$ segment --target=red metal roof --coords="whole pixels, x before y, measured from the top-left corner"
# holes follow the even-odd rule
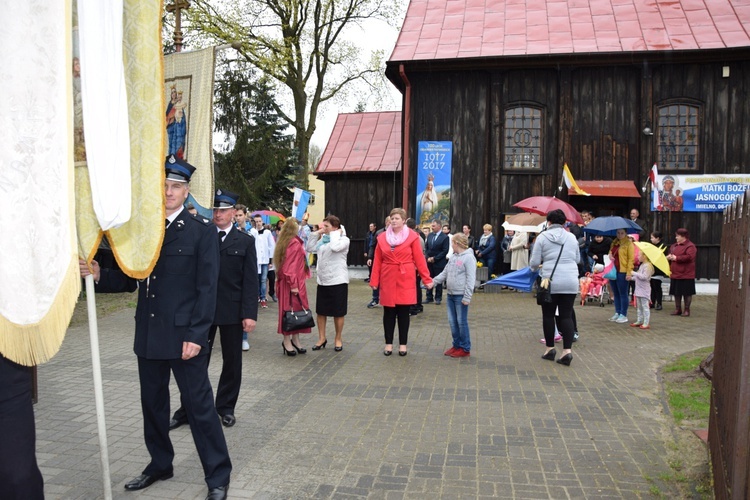
[[[401,61],[554,54],[608,53],[750,47],[750,2],[745,0],[430,0],[411,0],[404,22],[390,61]]]
[[[401,111],[389,111],[387,112],[378,112],[339,114],[328,142],[314,173],[318,174],[361,172],[392,172],[401,170]]]
[[[625,197],[636,198],[640,198],[641,194],[633,181],[599,180],[594,180],[586,181],[577,179],[576,183],[580,189],[588,193],[592,196]],[[568,191],[569,195],[579,195],[572,189]]]

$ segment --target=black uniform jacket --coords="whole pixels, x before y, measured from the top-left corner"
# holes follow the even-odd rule
[[[138,289],[138,300],[135,319],[136,325],[134,348],[135,354],[146,359],[181,359],[183,342],[187,341],[202,346],[201,354],[207,351],[208,334],[216,309],[217,288],[219,271],[219,246],[216,228],[208,219],[192,216],[184,208],[166,230],[159,258],[148,279],[140,282]],[[130,280],[120,271],[102,270],[96,291],[109,292],[127,291],[126,286]]]
[[[254,237],[233,227],[226,236],[220,246],[220,262],[219,281],[215,314],[213,323],[217,325],[224,325],[241,323],[243,319],[257,320],[259,286],[258,280],[257,260]]]
[[[426,257],[434,257],[434,262],[427,265],[438,274],[444,269],[447,263],[447,259],[446,259],[450,246],[450,241],[449,236],[441,232],[435,233],[433,232],[428,235],[426,243]]]

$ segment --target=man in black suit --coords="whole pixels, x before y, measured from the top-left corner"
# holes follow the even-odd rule
[[[432,232],[428,236],[426,242],[426,249],[427,263],[430,274],[433,278],[442,272],[447,263],[447,255],[449,251],[450,244],[450,240],[448,235],[441,232],[441,224],[436,220],[432,220],[431,227]],[[442,293],[443,289],[442,285],[437,285],[434,289],[434,301],[436,305],[440,305],[442,300]],[[433,303],[433,290],[428,289],[426,293],[426,299],[424,303]]]
[[[0,451],[0,497],[9,500],[44,500],[44,488],[43,479],[36,460],[35,439],[35,423],[32,402],[32,367],[22,366],[0,355]]]
[[[209,490],[207,500],[226,499],[232,467],[222,427],[217,415],[207,371],[208,361],[208,333],[214,319],[219,271],[219,247],[216,230],[209,220],[189,214],[183,205],[188,196],[188,183],[195,168],[172,154],[166,161],[165,199],[166,229],[159,257],[149,277],[139,284],[134,350],[138,361],[145,443],[152,459],[140,475],[124,485],[126,490],[138,490],[148,487],[156,481],[173,477],[174,450],[169,437],[169,383],[171,370],[178,385]],[[100,269],[97,262],[92,260],[92,271],[99,291],[108,292],[124,291],[130,279],[118,270]],[[81,267],[81,274],[85,276],[88,272],[85,262]]]
[[[254,237],[234,227],[233,222],[238,195],[225,190],[217,190],[214,201],[213,218],[220,243],[220,266],[216,308],[213,323],[209,331],[209,361],[218,327],[220,332],[223,366],[216,393],[216,409],[225,428],[233,426],[236,421],[234,412],[240,389],[242,373],[242,344],[243,332],[251,333],[256,327],[258,304],[258,285],[257,262]],[[188,422],[184,407],[181,406],[175,413],[170,423],[170,431]]]

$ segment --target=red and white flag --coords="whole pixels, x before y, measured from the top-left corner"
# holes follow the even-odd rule
[[[651,182],[653,191],[654,190],[658,190],[658,181],[657,183],[658,173],[657,164],[655,163],[649,173],[649,178]]]

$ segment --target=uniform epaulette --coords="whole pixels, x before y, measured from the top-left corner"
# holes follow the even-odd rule
[[[190,218],[202,224],[203,225],[208,226],[212,224],[212,220],[204,217],[200,215],[195,215]]]

